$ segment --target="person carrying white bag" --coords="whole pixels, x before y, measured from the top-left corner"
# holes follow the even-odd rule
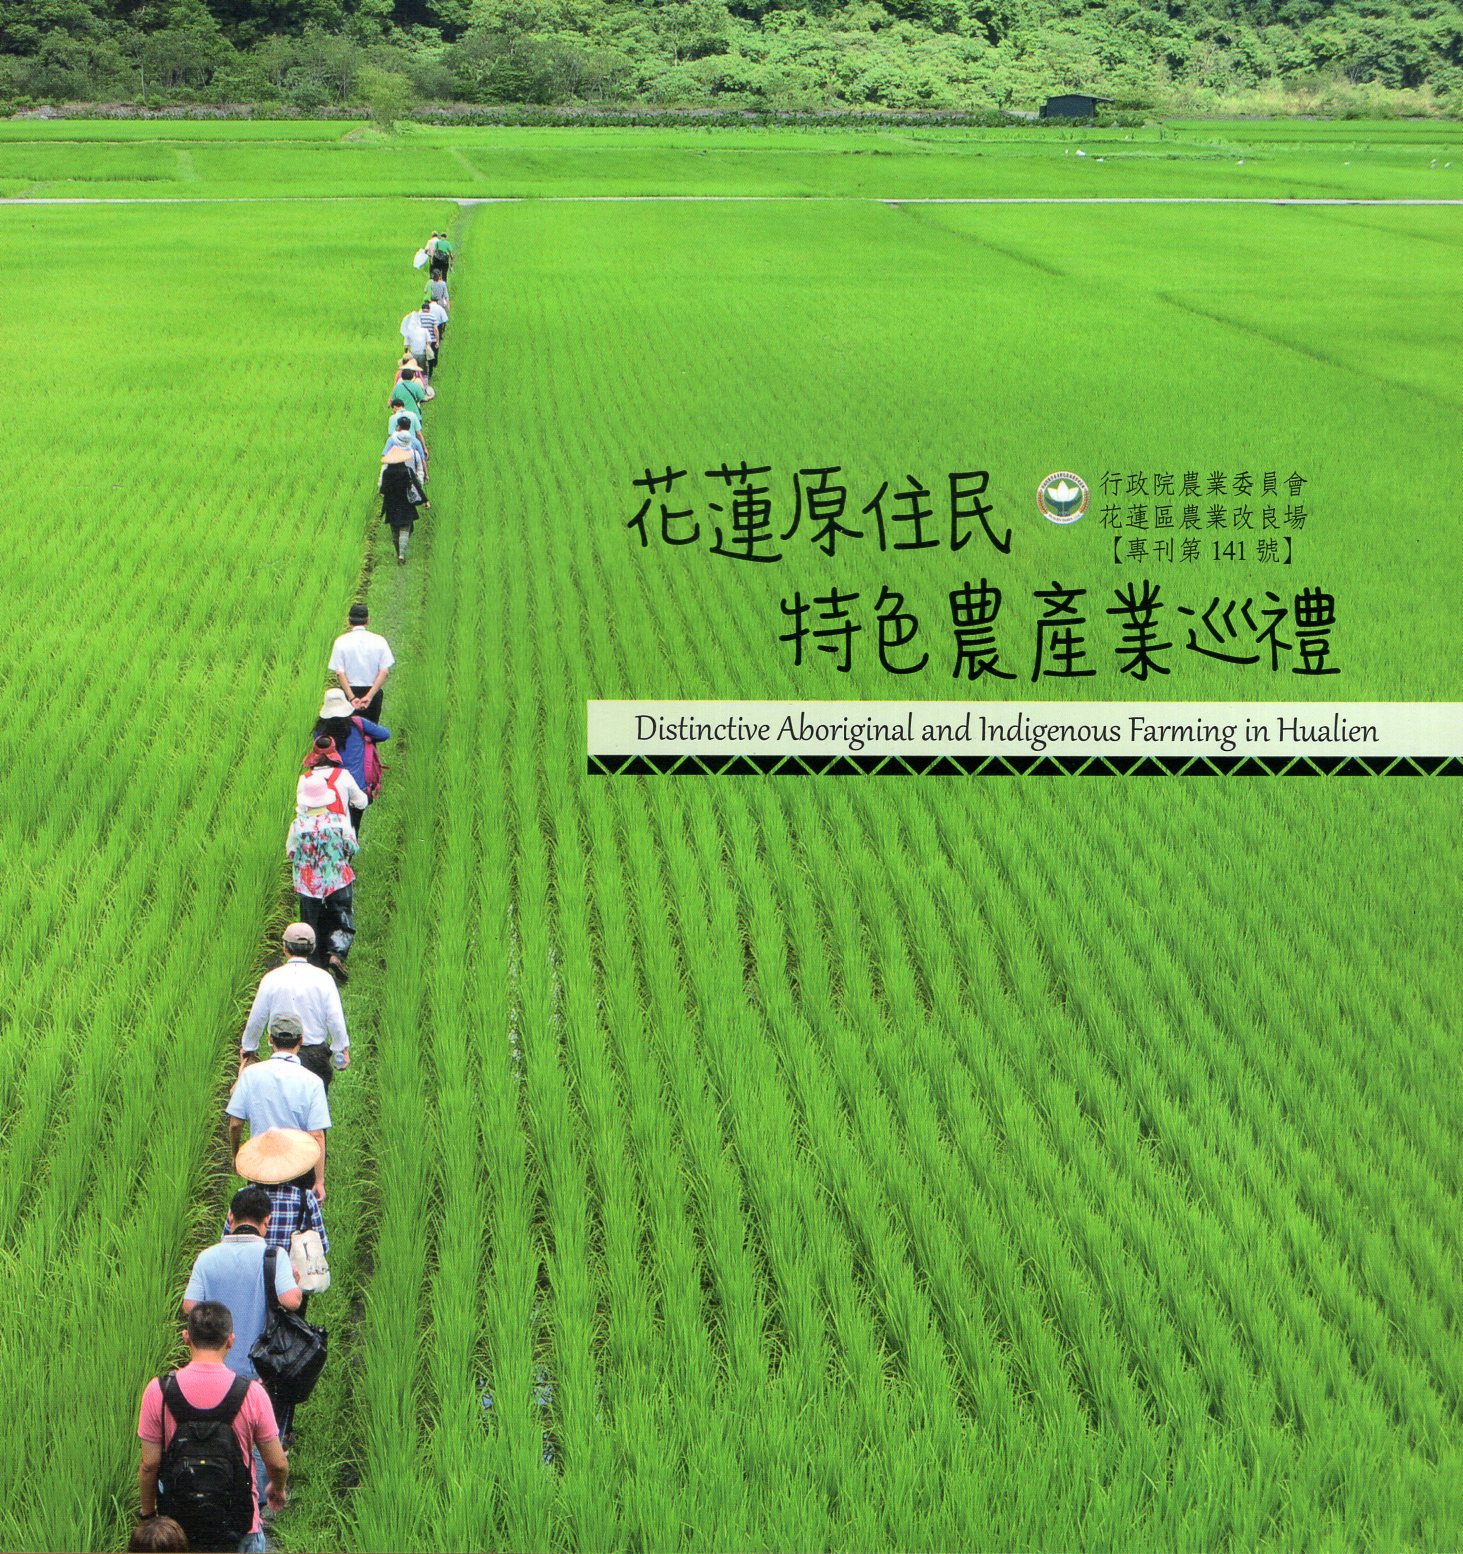
[[[272,1127],[250,1137],[236,1152],[235,1170],[250,1183],[268,1192],[272,1206],[265,1234],[265,1245],[287,1249],[296,1283],[303,1292],[297,1314],[303,1319],[310,1295],[325,1292],[331,1282],[326,1258],[330,1247],[320,1206],[325,1196],[323,1133],[288,1127]],[[295,1403],[282,1400],[275,1410],[281,1436],[287,1445],[292,1441]],[[256,1064],[251,1071],[269,1068],[270,1064]]]
[[[263,1187],[270,1194],[272,1209],[265,1243],[286,1249],[297,1283],[306,1296],[328,1290],[330,1281],[327,1259],[329,1247],[321,1206],[324,1198],[323,1151],[319,1133],[289,1127],[272,1127],[250,1138],[237,1151],[234,1169],[251,1184]]]

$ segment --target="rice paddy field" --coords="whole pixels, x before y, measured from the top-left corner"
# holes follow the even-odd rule
[[[587,697],[1455,701],[1463,221],[1456,206],[902,205],[919,196],[1136,194],[1448,199],[1463,196],[1463,134],[1453,125],[1179,125],[1153,136],[431,131],[382,147],[329,126],[0,125],[0,182],[26,197],[291,197],[280,205],[0,206],[4,294],[44,302],[48,333],[23,393],[22,471],[3,513],[12,642],[1,669],[13,749],[0,778],[7,1030],[0,1051],[0,1385],[13,1398],[0,1547],[120,1548],[135,1500],[137,1397],[175,1353],[176,1301],[229,1191],[218,1122],[244,1009],[288,905],[280,863],[291,785],[346,605],[363,590],[395,649],[385,798],[364,839],[348,1008],[356,1062],[332,1091],[331,1292],[310,1309],[332,1332],[328,1379],[301,1415],[290,1506],[274,1532],[284,1550],[721,1549],[1447,1550],[1463,1541],[1457,796],[1447,779],[706,779],[585,776]],[[992,527],[1012,540],[901,553],[845,538],[831,557],[799,528],[764,567],[712,554],[714,468],[768,465],[782,534],[795,470],[839,466],[857,512],[874,494],[987,468]],[[461,254],[431,436],[433,511],[396,569],[372,501],[398,319],[419,293],[410,252],[445,221]],[[1186,646],[1198,617],[1163,616],[1167,676],[1123,674],[1112,592],[1147,577],[1175,610],[1320,586],[1335,597],[1334,678],[1213,659]],[[1203,526],[1191,561],[1124,549],[1163,534],[1106,525],[1105,472],[1276,472],[1293,562],[1221,554],[1246,534]],[[1093,678],[1033,682],[1033,594],[1086,587]],[[997,636],[1013,680],[954,678],[949,592],[985,577],[1006,596]],[[848,656],[791,650],[783,601],[838,589],[862,601]],[[687,546],[636,534],[637,478],[671,465],[702,532]],[[873,602],[886,587],[920,620],[923,671],[881,668]],[[1035,484],[1060,468],[1087,476],[1094,507],[1069,529],[1036,515]],[[737,202],[547,201],[538,195],[741,194]],[[25,307],[0,321],[12,362],[33,356]]]

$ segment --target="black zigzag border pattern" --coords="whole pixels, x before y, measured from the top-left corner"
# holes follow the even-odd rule
[[[1335,756],[1167,756],[1005,755],[954,756],[942,755],[760,755],[723,753],[708,755],[590,754],[587,769],[590,776],[763,776],[998,777],[1039,776],[1124,777],[1140,776],[1221,777],[1398,777],[1463,776],[1463,759],[1455,757]]]

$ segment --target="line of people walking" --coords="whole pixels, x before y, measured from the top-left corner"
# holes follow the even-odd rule
[[[392,529],[398,565],[404,565],[411,533],[419,512],[431,509],[426,493],[430,460],[422,425],[423,407],[436,395],[432,381],[450,320],[450,297],[447,276],[455,255],[446,235],[435,231],[416,257],[430,269],[422,305],[404,316],[400,328],[404,349],[390,396],[387,435],[378,487],[382,499],[383,519]]]
[[[327,1333],[307,1320],[309,1301],[329,1288],[328,1243],[324,1217],[330,1085],[351,1063],[350,1037],[340,993],[354,936],[354,865],[364,820],[380,791],[383,768],[377,747],[392,737],[381,718],[394,656],[386,638],[372,631],[366,604],[355,603],[328,659],[330,676],[296,786],[296,812],[285,843],[299,915],[282,934],[283,961],[261,979],[240,1037],[238,1073],[225,1108],[231,1156],[244,1185],[233,1194],[221,1239],[198,1255],[182,1300],[189,1363],[148,1383],[140,1408],[139,1522],[129,1548],[264,1552],[266,1520],[286,1505],[295,1410],[309,1395],[326,1361]],[[449,315],[448,274],[455,257],[446,234],[435,232],[423,248],[429,269],[423,303],[401,321],[404,346],[389,398],[392,420],[378,480],[384,520],[392,529],[398,564],[402,564],[418,508],[426,508],[427,457],[421,410],[432,399]]]

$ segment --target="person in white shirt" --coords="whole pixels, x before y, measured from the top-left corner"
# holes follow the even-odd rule
[[[261,1035],[276,1014],[293,1014],[301,1020],[303,1043],[300,1054],[302,1065],[328,1085],[335,1067],[346,1068],[350,1061],[350,1042],[338,988],[329,972],[309,962],[317,940],[312,926],[297,921],[284,930],[283,947],[288,960],[261,979],[240,1041],[240,1069],[256,1060]]]
[[[413,311],[404,317],[401,324],[400,332],[407,349],[418,362],[425,362],[430,358],[431,334],[431,321],[419,311]]]
[[[331,1124],[325,1086],[321,1079],[302,1065],[300,1054],[303,1021],[293,1014],[276,1014],[270,1021],[269,1034],[273,1052],[270,1059],[245,1066],[237,1080],[226,1107],[232,1156],[237,1156],[246,1123],[253,1137],[273,1128],[294,1128],[311,1133],[320,1145],[320,1158],[314,1170],[314,1189],[319,1203],[325,1198],[325,1133]]]
[[[328,666],[357,711],[372,722],[380,722],[384,695],[384,684],[396,660],[385,637],[368,630],[369,616],[367,605],[358,602],[351,606],[348,617],[349,629],[335,640]]]

